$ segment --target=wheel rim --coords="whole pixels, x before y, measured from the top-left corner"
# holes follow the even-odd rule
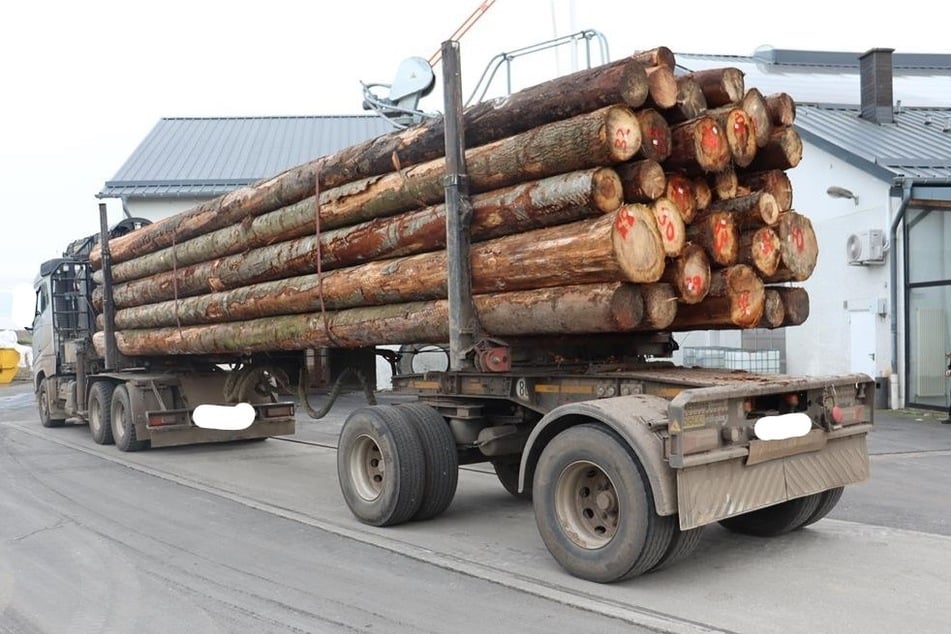
[[[126,411],[124,405],[121,401],[118,401],[113,404],[112,416],[113,414],[114,427],[113,431],[115,436],[123,440],[126,434],[125,422]]]
[[[50,412],[47,400],[46,389],[41,389],[39,401],[40,401],[40,405],[41,415],[43,420],[48,420],[50,417]]]
[[[596,549],[607,545],[617,533],[619,517],[619,502],[616,488],[606,473],[595,464],[587,461],[578,461],[565,468],[559,477],[555,493],[555,510],[568,538],[577,545],[586,549]]]
[[[385,463],[379,447],[371,437],[362,434],[354,443],[350,456],[350,478],[358,495],[366,501],[372,501],[379,497],[383,489],[385,478]]]
[[[89,424],[92,429],[98,429],[101,425],[101,409],[100,404],[97,399],[93,398],[90,402],[89,407]]]

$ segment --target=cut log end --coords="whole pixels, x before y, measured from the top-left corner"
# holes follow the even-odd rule
[[[663,273],[665,261],[663,244],[653,210],[647,205],[637,203],[622,206],[616,214],[612,237],[615,260],[629,282],[656,282]]]
[[[655,216],[663,244],[665,255],[671,258],[679,256],[683,250],[686,237],[685,225],[681,214],[675,203],[664,197],[655,200],[651,207]]]

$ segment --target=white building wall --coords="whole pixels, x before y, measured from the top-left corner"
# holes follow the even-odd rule
[[[888,238],[891,210],[887,183],[843,162],[829,153],[807,144],[801,164],[788,172],[793,186],[793,208],[811,219],[819,245],[819,258],[812,276],[802,284],[810,296],[810,316],[802,326],[787,328],[787,371],[792,374],[821,375],[865,370],[876,376],[888,375],[892,363],[891,352],[889,290],[889,260],[897,255],[893,250],[886,251],[885,261],[879,265],[856,266],[848,264],[846,246],[850,234],[873,229],[882,230]],[[831,186],[843,187],[857,195],[858,201],[830,197],[826,190]],[[862,362],[867,359],[867,370]]]
[[[126,202],[126,209],[132,217],[145,218],[154,222],[189,209],[207,199],[183,198],[173,198],[171,199],[131,199]]]

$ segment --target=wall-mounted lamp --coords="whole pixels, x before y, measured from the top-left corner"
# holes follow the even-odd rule
[[[851,191],[842,187],[836,186],[830,186],[825,193],[833,198],[841,198],[853,200],[855,205],[857,206],[859,202],[859,197]]]

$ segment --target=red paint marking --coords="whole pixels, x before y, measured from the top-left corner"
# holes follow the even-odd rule
[[[623,239],[627,239],[630,230],[636,223],[636,217],[632,216],[624,209],[623,209],[618,212],[615,223],[615,226],[617,230],[621,235]]]
[[[761,237],[761,251],[766,255],[770,255],[773,250],[773,246],[772,242],[767,234],[763,234]]]
[[[743,314],[749,314],[751,309],[750,304],[750,291],[742,291],[737,298],[737,302],[740,309]]]
[[[702,293],[704,286],[702,276],[696,275],[694,276],[686,276],[684,279],[684,285],[689,294],[696,295]]]
[[[799,227],[794,227],[792,230],[791,237],[797,252],[801,253],[804,249],[804,237],[802,229]]]
[[[701,144],[706,153],[715,153],[719,151],[721,147],[722,140],[718,126],[714,123],[710,123],[710,125],[704,127],[701,136]]]
[[[628,139],[631,134],[631,129],[627,128],[621,129],[619,128],[615,134],[614,147],[620,149],[627,149],[628,145]]]
[[[716,223],[714,227],[714,245],[715,249],[718,253],[722,253],[728,250],[731,242],[731,237],[728,230],[728,226],[725,220],[721,220]]]
[[[676,234],[674,225],[670,219],[666,210],[658,217],[659,225],[663,230],[665,238],[668,242],[672,242],[674,239]]]

